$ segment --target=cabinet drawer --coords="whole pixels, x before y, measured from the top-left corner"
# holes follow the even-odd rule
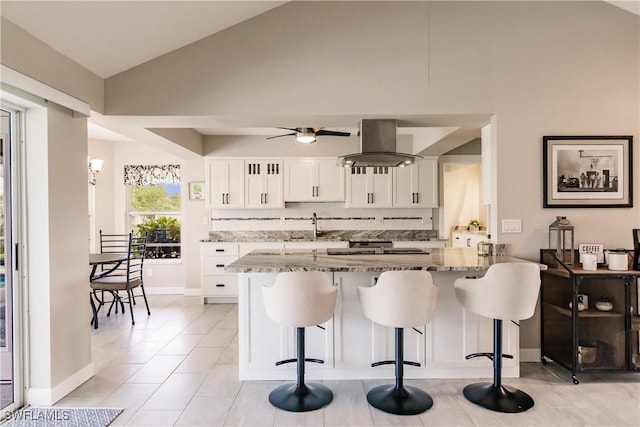
[[[238,243],[202,243],[201,248],[201,255],[206,256],[218,255],[229,256],[238,256]]]
[[[201,291],[203,297],[216,296],[238,296],[237,288],[238,276],[235,274],[225,274],[221,275],[203,276],[202,281],[202,287]]]
[[[236,260],[238,256],[202,256],[202,274],[205,276],[225,274],[224,267]]]

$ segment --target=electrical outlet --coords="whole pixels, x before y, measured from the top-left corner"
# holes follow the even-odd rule
[[[280,219],[280,225],[285,225],[285,219],[286,218],[282,217]]]
[[[522,231],[522,220],[520,219],[503,219],[502,222],[502,232],[505,233],[521,233]]]

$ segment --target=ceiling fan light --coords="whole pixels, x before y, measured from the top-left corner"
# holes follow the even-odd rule
[[[300,143],[307,144],[311,144],[316,142],[316,136],[314,132],[305,131],[301,131],[296,133],[296,141]]]

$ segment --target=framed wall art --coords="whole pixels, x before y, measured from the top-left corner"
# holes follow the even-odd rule
[[[632,136],[543,136],[543,208],[609,208],[632,207],[633,182],[632,171]]]
[[[189,185],[189,199],[192,200],[204,200],[205,196],[205,183],[203,182],[190,182]]]

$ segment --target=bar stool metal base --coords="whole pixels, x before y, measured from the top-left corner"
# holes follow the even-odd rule
[[[306,383],[299,387],[294,383],[289,383],[278,387],[269,394],[269,400],[271,404],[280,409],[292,412],[303,412],[316,410],[325,407],[332,401],[333,397],[332,391],[324,385],[315,383]]]
[[[394,385],[381,385],[370,390],[367,395],[367,401],[374,407],[388,413],[399,415],[416,415],[426,411],[433,406],[433,399],[425,392],[417,388],[409,386],[405,386],[398,388]]]
[[[502,385],[498,387],[491,383],[477,383],[466,386],[463,391],[464,396],[471,402],[490,410],[506,413],[518,413],[526,411],[534,406],[534,400],[527,393],[515,388]]]

